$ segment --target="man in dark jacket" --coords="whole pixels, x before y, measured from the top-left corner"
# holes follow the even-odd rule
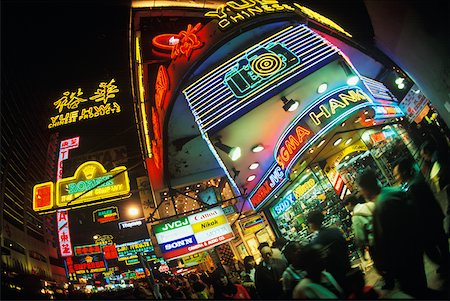
[[[444,215],[440,206],[434,196],[433,193],[421,174],[414,171],[413,164],[410,160],[402,159],[394,168],[393,172],[397,181],[403,184],[403,188],[408,196],[408,199],[413,207],[422,226],[417,228],[420,232],[417,238],[422,238],[425,253],[434,263],[438,265],[438,273],[445,277],[448,276],[449,262],[449,246],[447,238],[445,234],[443,225]]]
[[[318,244],[324,246],[328,252],[325,261],[325,270],[330,273],[345,291],[347,287],[346,281],[346,275],[350,270],[351,266],[350,265],[348,245],[341,231],[337,228],[330,227],[326,228],[322,226],[324,215],[319,211],[315,210],[308,213],[307,220],[309,226],[312,231],[317,231],[316,236],[312,239],[311,244]]]
[[[374,256],[373,258],[375,266],[379,273],[386,279],[392,279],[397,280],[401,290],[410,295],[416,298],[424,298],[427,291],[427,283],[424,269],[423,256],[423,249],[417,238],[417,229],[420,225],[413,210],[412,206],[408,203],[406,194],[398,188],[381,188],[374,171],[368,168],[358,176],[357,181],[361,193],[367,200],[375,202],[375,208],[373,216]]]
[[[272,258],[273,252],[269,245],[266,243],[262,243],[258,248],[261,254],[263,260],[257,267],[255,273],[255,285],[259,296],[263,299],[284,299],[282,284],[281,279],[283,273],[287,266],[286,262],[282,260],[276,258]]]

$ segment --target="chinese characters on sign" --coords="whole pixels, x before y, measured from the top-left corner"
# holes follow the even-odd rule
[[[189,58],[193,50],[200,48],[203,44],[198,38],[197,34],[201,27],[201,23],[197,23],[194,27],[190,23],[186,30],[181,31],[175,38],[179,39],[178,43],[176,43],[172,49],[171,58],[174,59],[183,55]]]
[[[61,141],[59,155],[58,159],[57,174],[56,180],[58,181],[62,179],[63,175],[63,168],[62,170],[64,160],[68,159],[69,151],[69,150],[74,149],[79,147],[79,137],[80,136]]]
[[[115,94],[119,92],[118,87],[114,84],[116,80],[112,79],[108,82],[101,82],[97,90],[93,94],[92,96],[88,97],[83,96],[84,92],[79,88],[76,92],[67,91],[63,93],[63,96],[53,103],[59,114],[51,117],[50,120],[51,121],[47,128],[54,128],[59,126],[77,122],[86,119],[92,119],[100,116],[109,115],[115,113],[119,113],[121,110],[120,105],[116,102],[109,103],[108,100],[115,98]],[[88,104],[93,104],[80,109],[81,104],[85,105]],[[94,103],[101,103],[97,105]]]
[[[57,217],[58,235],[61,257],[64,257],[73,256],[72,246],[70,237],[69,224],[68,214],[67,210],[58,210],[57,213]]]

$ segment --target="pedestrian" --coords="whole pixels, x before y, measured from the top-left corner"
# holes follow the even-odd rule
[[[331,274],[325,271],[325,256],[323,246],[316,244],[310,244],[302,248],[302,250],[299,254],[300,265],[305,269],[305,276],[295,287],[293,291],[293,299],[338,299],[343,297],[343,290]]]
[[[325,268],[327,272],[329,272],[344,290],[346,289],[346,273],[350,271],[351,265],[350,266],[349,251],[347,242],[342,232],[337,227],[323,227],[324,216],[321,211],[313,210],[307,216],[307,222],[311,230],[315,232],[315,236],[311,241],[312,244],[318,244],[323,246],[326,250],[327,255],[325,261]]]
[[[427,141],[422,144],[420,151],[421,157],[423,158],[423,162],[425,166],[425,170],[424,174],[432,189],[435,194],[435,196],[440,202],[444,212],[445,213],[444,226],[445,231],[448,237],[450,237],[450,208],[449,204],[450,198],[450,154],[448,147],[445,149],[441,147],[440,150],[433,141]]]
[[[351,213],[352,229],[354,236],[354,240],[356,245],[361,253],[363,259],[365,259],[365,251],[367,247],[369,250],[369,254],[371,254],[373,247],[373,231],[372,226],[373,212],[375,208],[375,204],[372,202],[365,202],[364,198],[356,194],[350,194],[344,199],[344,203],[347,210]]]
[[[240,284],[233,284],[229,279],[224,269],[219,268],[214,271],[213,275],[214,291],[214,299],[228,299],[232,300],[239,299],[250,299],[250,296],[245,288]]]
[[[279,237],[273,242],[271,247],[273,252],[273,258],[277,258],[282,260],[286,262],[287,265],[287,259],[286,259],[281,250],[282,250],[284,246],[288,243],[288,241],[287,239],[283,237]]]
[[[244,259],[244,270],[241,274],[242,284],[247,290],[252,300],[253,299],[258,299],[258,296],[256,291],[255,280],[256,263],[253,256],[246,256]]]
[[[282,259],[273,258],[273,252],[267,243],[261,243],[258,248],[258,249],[261,254],[262,258],[262,262],[256,267],[255,276],[255,285],[259,296],[263,299],[281,299],[283,296],[282,281],[281,283],[282,274],[288,265]]]
[[[420,232],[417,237],[422,239],[425,253],[431,261],[438,265],[437,272],[444,279],[448,278],[449,266],[449,247],[448,240],[445,234],[443,222],[444,216],[442,210],[429,187],[425,181],[422,175],[414,170],[412,162],[407,159],[402,159],[395,166],[393,172],[397,181],[403,184],[402,186],[407,195],[410,202],[414,209],[418,219],[422,220],[422,226],[417,229]]]
[[[379,273],[383,276],[386,284],[385,288],[392,289],[394,284],[394,280],[398,282],[401,290],[408,294],[417,298],[423,298],[427,290],[427,285],[423,260],[423,249],[417,242],[417,227],[420,223],[417,219],[411,206],[408,202],[406,194],[398,188],[388,187],[381,187],[375,173],[372,169],[367,169],[357,176],[357,182],[361,193],[366,199],[375,203],[375,209],[373,215],[373,227],[374,243],[373,258],[374,264]]]
[[[197,274],[193,273],[191,273],[188,277],[193,291],[197,299],[208,299],[210,298],[207,284],[204,283]]]
[[[291,241],[286,244],[283,249],[283,253],[289,264],[285,270],[282,275],[282,281],[284,296],[287,299],[291,299],[293,295],[293,291],[295,287],[305,276],[305,272],[301,266],[300,260],[299,260],[302,247],[299,242]]]

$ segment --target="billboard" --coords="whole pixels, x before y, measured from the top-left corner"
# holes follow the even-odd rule
[[[175,220],[154,226],[154,232],[164,258],[167,260],[182,257],[208,249],[226,242],[234,238],[233,232],[221,207],[217,207]]]

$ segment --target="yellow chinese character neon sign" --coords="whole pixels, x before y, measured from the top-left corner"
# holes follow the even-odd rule
[[[98,88],[91,97],[84,97],[82,89],[80,88],[73,92],[69,91],[64,92],[62,97],[53,103],[59,114],[50,117],[50,122],[47,128],[53,128],[87,119],[91,119],[120,112],[122,107],[116,102],[108,103],[109,100],[115,98],[115,94],[119,92],[118,88],[115,84],[115,80],[113,78],[108,82],[101,82]],[[83,108],[78,108],[81,103],[86,104],[90,104],[89,99],[97,103],[101,102],[103,104],[95,105],[94,103]],[[68,112],[67,110],[73,110]]]

